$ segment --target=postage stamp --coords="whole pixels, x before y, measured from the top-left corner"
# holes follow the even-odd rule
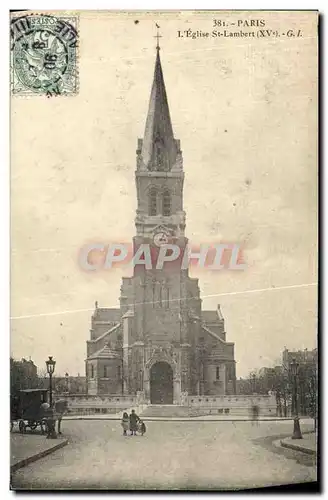
[[[73,95],[78,93],[78,51],[78,17],[57,17],[50,15],[29,15],[11,18],[11,55],[10,60],[11,90],[13,95],[25,96],[30,95],[45,95],[49,97],[56,95]]]

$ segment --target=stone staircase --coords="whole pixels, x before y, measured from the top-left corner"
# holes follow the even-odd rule
[[[186,406],[172,405],[150,404],[145,408],[141,414],[142,417],[165,417],[169,418],[172,417],[189,417],[189,408]]]

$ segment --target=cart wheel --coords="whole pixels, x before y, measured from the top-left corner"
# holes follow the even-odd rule
[[[28,422],[28,426],[29,426],[31,430],[35,430],[37,427],[37,422],[32,420],[29,420]]]
[[[25,424],[23,420],[20,420],[19,423],[19,429],[20,433],[25,433],[26,428]]]

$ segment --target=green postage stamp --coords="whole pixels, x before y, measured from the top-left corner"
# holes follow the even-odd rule
[[[78,18],[70,16],[36,15],[30,14],[11,18],[11,56],[10,60],[11,90],[13,95],[45,95],[49,97],[56,95],[73,95],[78,93],[78,71],[77,66],[78,34]]]

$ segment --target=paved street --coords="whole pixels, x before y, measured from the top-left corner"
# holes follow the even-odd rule
[[[63,441],[68,442],[64,439],[59,439],[55,440],[47,439],[40,434],[22,434],[18,432],[11,432],[10,437],[10,463],[11,467],[18,468],[22,462],[31,461],[31,457],[37,457],[48,454],[54,448],[64,445]]]
[[[113,421],[85,421],[65,421],[63,431],[70,442],[66,447],[16,472],[12,478],[12,487],[17,488],[68,488],[81,489],[85,488],[158,489],[201,488],[226,489],[293,483],[316,480],[316,471],[313,457],[274,446],[273,441],[288,435],[292,429],[292,422],[261,422],[257,425],[253,425],[249,422],[148,422],[146,436],[122,437],[119,422]],[[312,430],[313,423],[302,423],[302,430]]]

